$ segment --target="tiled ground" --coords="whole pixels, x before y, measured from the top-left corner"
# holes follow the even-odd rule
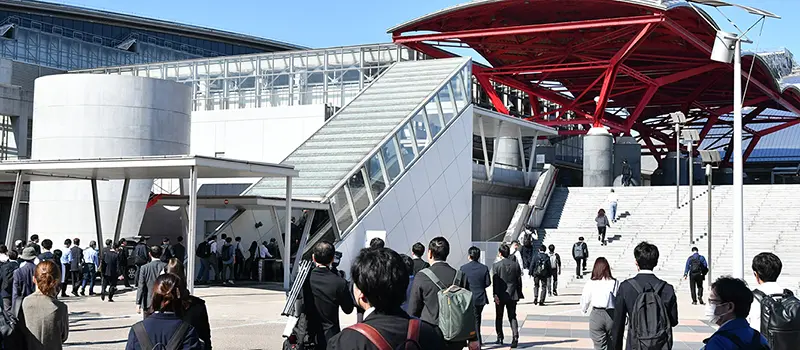
[[[559,349],[590,350],[594,348],[590,337],[588,328],[589,320],[588,316],[536,315],[529,315],[523,318],[517,318],[522,322],[520,326],[520,349]],[[700,321],[694,320],[680,320],[679,325],[673,329],[674,343],[673,349],[677,350],[692,349],[699,349],[703,346],[702,341],[714,332],[713,328]],[[511,338],[511,330],[507,320],[504,321],[505,346],[491,344],[497,340],[496,335],[493,316],[491,320],[483,319],[481,330],[485,344],[484,349],[490,349],[507,348]]]

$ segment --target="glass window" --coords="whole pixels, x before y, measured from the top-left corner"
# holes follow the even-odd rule
[[[430,127],[431,136],[434,137],[439,134],[442,129],[444,124],[442,118],[440,111],[439,113],[437,98],[435,95],[434,98],[425,106],[425,110],[427,114],[427,117]]]
[[[356,214],[356,216],[360,216],[370,204],[370,200],[367,193],[367,189],[363,174],[363,168],[358,171],[348,180],[348,185],[350,189],[350,192]]]
[[[343,185],[339,190],[335,192],[331,199],[331,203],[334,213],[335,217],[335,221],[338,227],[340,232],[344,231],[352,224],[354,220],[348,204],[347,196],[345,192],[346,190]]]
[[[386,170],[389,177],[390,182],[394,181],[399,175],[401,171],[401,166],[397,157],[396,141],[394,137],[385,144],[381,148],[381,154],[385,163]]]
[[[460,74],[451,79],[450,85],[452,89],[453,97],[456,103],[458,113],[466,106],[467,102],[467,96],[464,90],[463,80],[461,79]]]
[[[421,111],[412,118],[409,124],[413,125],[414,129],[414,134],[416,137],[416,143],[419,151],[425,148],[430,140],[430,137],[428,137],[428,127],[425,122],[425,119]]]
[[[414,137],[409,124],[406,124],[397,134],[397,142],[398,140],[402,160],[405,168],[411,163],[416,156],[415,146],[413,137]]]
[[[438,94],[438,98],[440,102],[441,109],[443,113],[445,123],[449,123],[453,118],[455,114],[454,107],[451,97],[449,86],[449,83],[440,90]]]
[[[377,198],[384,190],[386,187],[386,179],[385,179],[379,154],[376,154],[371,157],[366,164],[367,177],[368,177],[371,190],[372,190],[373,198]]]

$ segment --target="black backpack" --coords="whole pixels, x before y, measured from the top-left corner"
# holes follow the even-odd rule
[[[207,241],[204,241],[199,244],[197,248],[196,256],[202,258],[206,258],[210,256],[210,246]]]
[[[533,275],[540,278],[548,276],[551,269],[550,260],[549,256],[543,253],[539,253],[536,258],[537,259],[536,263],[536,267],[534,268]]]
[[[227,261],[231,259],[232,258],[231,249],[232,246],[225,246],[223,245],[222,247],[221,258],[223,261]]]
[[[585,258],[583,246],[584,242],[576,242],[573,246],[573,257],[576,258]]]
[[[772,350],[778,350],[797,349],[797,344],[800,344],[800,302],[790,290],[786,289],[782,294],[767,295],[757,289],[753,291],[755,299],[761,304],[761,332],[767,340]]]
[[[141,321],[133,325],[132,329],[135,337],[139,343],[141,350],[180,350],[183,346],[184,338],[188,332],[190,326],[188,323],[182,322],[170,339],[167,344],[160,343],[152,344],[149,336],[147,333],[142,321]]]
[[[749,343],[745,344],[740,338],[733,333],[726,331],[720,331],[716,333],[729,340],[740,350],[770,350],[769,348],[764,346],[761,341],[761,333],[755,330],[753,336]]]
[[[634,279],[628,280],[638,295],[631,311],[631,318],[629,324],[629,331],[631,335],[631,349],[636,350],[668,350],[672,348],[673,340],[671,325],[668,317],[666,308],[660,296],[661,292],[666,285],[664,281],[659,282],[655,287],[651,286],[645,289]]]
[[[692,275],[704,275],[707,273],[707,269],[701,261],[699,257],[694,257],[690,262],[690,268],[689,270]]]

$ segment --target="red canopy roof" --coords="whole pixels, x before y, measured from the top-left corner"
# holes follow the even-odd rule
[[[492,67],[475,66],[473,72],[500,112],[508,112],[489,85],[489,80],[524,91],[530,96],[548,100],[563,106],[560,112],[574,111],[574,119],[554,119],[554,113],[545,113],[537,107],[536,98],[531,99],[533,110],[528,113],[532,121],[555,126],[602,124],[624,134],[636,129],[657,159],[666,150],[674,147],[667,113],[678,111],[686,112],[691,124],[701,130],[704,138],[715,124],[731,124],[718,118],[732,110],[733,91],[732,65],[715,62],[709,58],[718,27],[709,16],[677,0],[537,0],[480,0],[442,10],[405,23],[389,30],[395,41],[435,57],[452,56],[442,48],[469,47],[484,57]],[[749,130],[756,142],[750,142],[746,155],[750,153],[760,137],[800,122],[800,90],[793,86],[784,90],[778,85],[778,78],[758,55],[743,56],[743,84],[752,63],[753,71],[744,105],[792,111],[796,116],[781,119],[779,126],[759,131]],[[561,93],[544,87],[541,82],[559,82],[570,93]],[[562,134],[583,133],[588,127],[577,126],[563,130]],[[757,114],[745,116],[745,124],[762,122]],[[607,107],[627,111],[616,116],[606,112]],[[559,113],[561,118],[572,114]]]

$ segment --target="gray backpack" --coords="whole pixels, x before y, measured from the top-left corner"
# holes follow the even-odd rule
[[[428,277],[439,289],[437,295],[439,306],[438,325],[442,333],[445,340],[453,342],[460,341],[465,341],[476,337],[474,308],[472,294],[469,290],[460,287],[462,272],[456,271],[455,277],[451,286],[445,287],[442,283],[428,267],[420,271]]]

